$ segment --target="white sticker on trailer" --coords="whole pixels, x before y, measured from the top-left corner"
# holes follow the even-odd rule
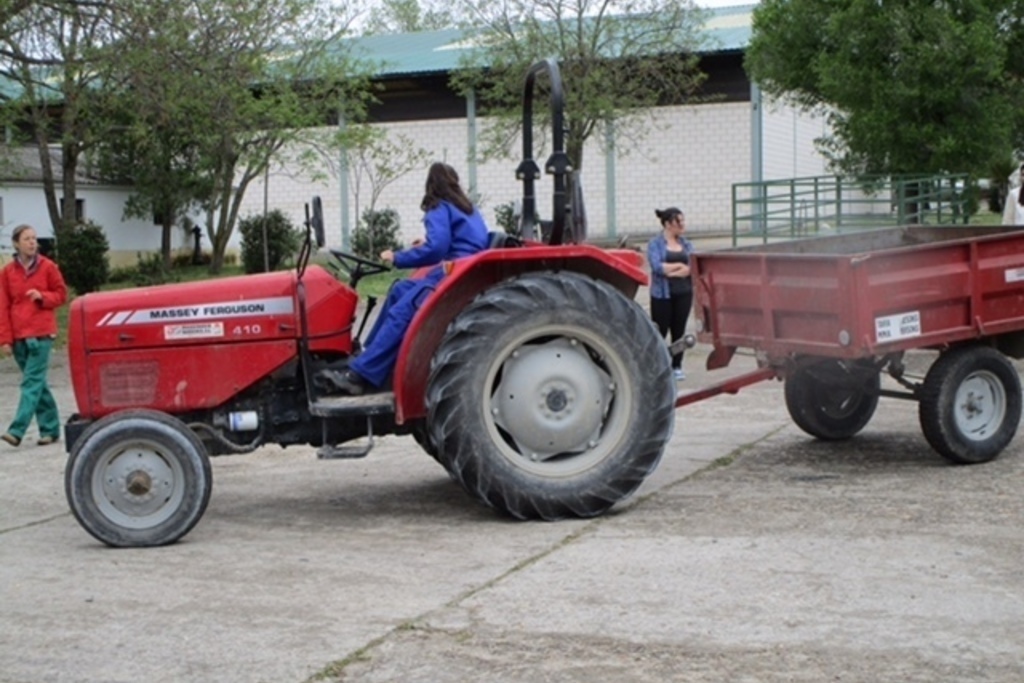
[[[168,325],[164,326],[164,336],[165,340],[199,339],[202,338],[218,338],[224,336],[224,325],[220,322],[215,322],[211,323],[199,323]]]
[[[875,318],[876,336],[876,341],[880,343],[896,341],[902,339],[916,337],[922,335],[920,311],[915,311]]]
[[[1005,280],[1008,283],[1024,281],[1024,268],[1012,268],[1004,270]]]

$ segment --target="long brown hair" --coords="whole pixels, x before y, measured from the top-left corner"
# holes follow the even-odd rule
[[[460,186],[458,175],[454,168],[445,163],[435,162],[430,166],[426,182],[425,194],[421,203],[422,211],[428,211],[436,207],[443,201],[447,201],[453,204],[466,214],[472,213],[474,209],[473,204]]]

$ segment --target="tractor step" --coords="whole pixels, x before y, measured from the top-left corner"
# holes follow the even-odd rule
[[[394,401],[394,393],[389,391],[356,396],[331,396],[321,397],[309,404],[310,413],[315,416],[322,417],[328,417],[358,415],[367,415],[390,414],[395,412]]]
[[[328,429],[327,422],[324,422],[324,444],[316,450],[316,458],[323,460],[350,460],[356,458],[366,458],[374,448],[374,420],[369,414],[364,413],[367,417],[367,442],[360,445],[337,445],[327,442]]]
[[[317,449],[316,454],[318,459],[330,460],[331,459],[357,459],[365,457],[372,449],[374,444],[371,436],[369,441],[363,445],[342,446],[324,445]]]

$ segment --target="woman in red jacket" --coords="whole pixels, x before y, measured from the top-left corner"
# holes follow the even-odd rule
[[[57,333],[55,309],[66,302],[67,290],[63,277],[54,262],[39,254],[35,230],[30,225],[18,225],[12,235],[16,257],[0,271],[0,355],[5,356],[13,351],[14,357],[23,374],[20,397],[16,415],[8,430],[0,438],[12,446],[19,445],[33,417],[37,420],[40,445],[51,444],[59,439],[60,423],[57,406],[46,380],[51,348]]]

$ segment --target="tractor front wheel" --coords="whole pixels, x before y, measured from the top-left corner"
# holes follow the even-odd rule
[[[144,547],[170,544],[181,538],[199,521],[208,503],[212,487],[210,463],[202,443],[185,424],[170,415],[150,410],[129,410],[105,416],[86,429],[74,445],[65,472],[65,492],[73,514],[86,531],[100,541],[114,547]]]
[[[672,432],[675,395],[667,349],[645,312],[611,285],[574,273],[535,273],[499,284],[479,296],[452,322],[433,359],[428,388],[428,422],[439,459],[468,492],[494,508],[518,519],[550,519],[597,516],[633,492],[656,466]]]

